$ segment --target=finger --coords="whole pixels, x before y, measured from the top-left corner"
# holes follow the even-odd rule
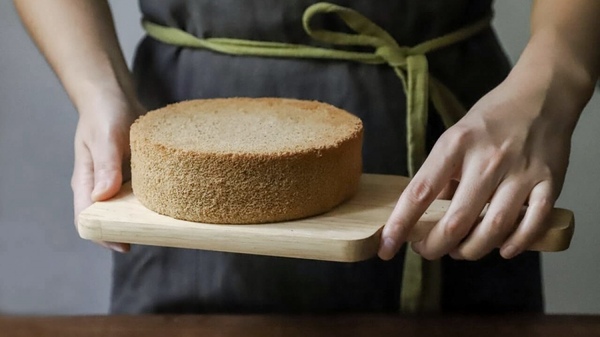
[[[414,250],[427,259],[437,259],[455,249],[459,244],[469,233],[474,224],[478,221],[481,212],[485,206],[489,197],[493,192],[497,184],[497,180],[490,175],[495,173],[481,174],[481,170],[471,167],[462,178],[448,210],[442,218],[434,227],[425,239],[413,245]]]
[[[74,169],[71,181],[71,185],[73,193],[74,211],[75,224],[77,221],[78,215],[86,208],[90,206],[93,202],[91,198],[91,194],[94,187],[93,163],[87,147],[83,144],[76,141],[75,148]]]
[[[93,151],[94,181],[94,188],[92,192],[92,200],[97,201],[106,200],[117,194],[121,187],[123,179],[122,169],[123,153],[119,147],[117,142],[113,142],[109,141],[101,146],[95,146]],[[107,248],[124,254],[130,250],[130,244],[111,242],[100,242],[101,245]]]
[[[528,206],[524,217],[517,229],[502,246],[500,253],[504,258],[509,259],[516,256],[525,250],[530,246],[543,234],[546,229],[544,224],[548,216],[551,212],[554,206],[555,200],[552,185],[549,181],[543,181],[534,187],[529,196]]]
[[[76,142],[75,149],[75,154],[74,169],[71,184],[73,192],[74,206],[74,216],[75,224],[77,227],[77,221],[79,214],[93,203],[91,196],[94,185],[93,163],[89,151],[85,145],[80,142]],[[96,243],[108,249],[123,253],[127,252],[131,249],[129,244],[96,241]]]
[[[457,180],[450,180],[448,183],[439,194],[438,193],[437,199],[447,200],[451,200],[455,193],[459,183]]]
[[[438,142],[420,169],[403,192],[400,197],[382,232],[381,243],[378,254],[381,259],[388,260],[392,258],[398,251],[401,245],[414,225],[426,210],[430,204],[454,175],[459,168],[460,162],[460,157],[456,151],[444,148],[447,146],[440,146]]]
[[[121,253],[126,253],[130,251],[130,245],[128,244],[111,242],[95,241],[93,241],[97,244],[107,249]]]
[[[477,260],[488,254],[494,249],[500,246],[514,230],[517,226],[518,219],[524,204],[531,189],[530,185],[515,181],[511,182],[505,181],[499,187],[494,194],[483,220],[476,226],[468,237],[461,243],[459,247],[452,252],[451,256],[456,259]]]
[[[113,142],[108,142],[96,145],[91,149],[93,158],[94,180],[94,188],[92,192],[92,200],[99,201],[108,199],[114,196],[120,189],[123,177],[121,169],[122,169],[123,153],[121,149]]]

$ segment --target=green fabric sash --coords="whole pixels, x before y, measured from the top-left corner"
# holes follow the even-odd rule
[[[147,21],[142,22],[143,27],[149,36],[164,43],[189,48],[200,48],[231,55],[285,58],[297,58],[320,59],[357,62],[376,65],[388,64],[401,80],[407,97],[406,111],[408,171],[412,178],[426,158],[426,134],[429,102],[432,103],[446,127],[450,127],[465,114],[466,110],[449,89],[429,73],[426,54],[468,39],[490,26],[491,17],[487,17],[456,31],[411,47],[400,46],[386,31],[355,10],[329,3],[321,2],[306,8],[303,17],[303,26],[307,34],[315,40],[335,46],[350,46],[371,47],[374,51],[360,52],[285,43],[225,38],[211,38],[201,39],[177,28],[163,26]],[[400,304],[402,312],[409,313],[435,311],[439,309],[441,283],[439,261],[425,261],[408,248],[404,265],[402,290]],[[350,28],[357,34],[352,34],[312,28],[310,23],[313,17],[325,13],[334,13]]]

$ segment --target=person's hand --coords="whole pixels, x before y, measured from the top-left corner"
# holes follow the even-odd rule
[[[129,158],[130,154],[129,143],[129,129],[134,120],[145,111],[138,103],[130,104],[119,100],[107,99],[84,111],[80,111],[80,117],[77,127],[74,144],[75,156],[74,167],[71,185],[73,190],[75,223],[80,212],[89,206],[94,202],[109,199],[118,193],[123,182],[129,178]],[[120,252],[127,252],[130,248],[128,244],[108,242],[96,242],[105,247]]]
[[[463,119],[443,134],[420,169],[402,194],[382,233],[382,241],[379,252],[380,257],[387,260],[394,256],[416,222],[435,198],[443,194],[447,197],[453,186],[458,182],[450,207],[445,215],[424,240],[412,244],[413,250],[427,259],[436,259],[448,254],[457,259],[477,260],[498,247],[503,258],[512,258],[528,248],[545,230],[544,222],[560,193],[567,169],[570,150],[570,139],[582,106],[574,103],[559,85],[546,86],[543,81],[527,80],[518,76],[512,76],[480,100]],[[489,207],[483,219],[478,223],[480,213],[489,201]],[[528,206],[524,216],[519,216],[524,205]]]

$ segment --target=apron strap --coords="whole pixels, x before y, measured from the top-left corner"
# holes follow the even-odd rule
[[[323,48],[307,45],[225,38],[210,38],[202,39],[177,28],[163,26],[145,20],[141,23],[148,35],[161,42],[182,47],[207,49],[216,52],[232,55],[285,58],[298,58],[321,59],[356,62],[375,65],[386,64],[392,68],[403,84],[407,99],[406,113],[408,172],[412,178],[426,158],[426,137],[429,101],[432,103],[447,129],[465,115],[466,109],[448,88],[430,74],[426,54],[463,41],[490,27],[491,17],[486,17],[469,25],[450,33],[424,42],[412,47],[400,46],[389,33],[355,10],[326,2],[322,2],[309,6],[303,14],[303,26],[306,33],[316,41],[337,46],[371,47],[374,51],[366,52],[350,51],[332,48]],[[400,306],[402,312],[409,313],[438,311],[441,297],[441,274],[439,261],[426,261],[410,249],[406,250]],[[336,15],[356,34],[311,28],[311,20],[316,16],[328,13]]]

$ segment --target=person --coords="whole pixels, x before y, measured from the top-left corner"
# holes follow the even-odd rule
[[[270,96],[317,100],[330,103],[359,116],[364,121],[364,172],[413,176],[382,232],[379,258],[349,264],[112,243],[101,244],[123,254],[113,253],[112,313],[240,312],[384,312],[420,310],[436,307],[423,304],[435,302],[443,312],[541,311],[543,307],[539,255],[525,250],[544,229],[544,220],[560,193],[568,164],[571,137],[581,111],[590,99],[599,72],[600,2],[592,0],[536,0],[532,8],[530,41],[512,70],[487,19],[492,15],[491,0],[403,0],[380,2],[361,0],[337,0],[322,6],[303,23],[302,18],[317,1],[235,0],[140,0],[148,34],[138,47],[131,77],[117,41],[107,1],[58,0],[51,2],[14,0],[24,24],[55,71],[80,115],[75,138],[75,161],[72,182],[75,216],[94,201],[109,199],[117,193],[128,172],[128,126],[145,111],[186,99],[239,96]],[[449,211],[424,240],[405,250],[404,240],[417,219],[435,198],[453,198]],[[258,53],[241,53],[238,48],[249,40],[291,44],[324,50],[323,57],[260,55],[266,49],[259,42]],[[441,110],[458,103],[469,109],[464,117],[453,120]],[[237,48],[217,50],[210,38],[229,38]],[[191,47],[174,37],[182,35],[201,46]],[[476,227],[477,217],[487,201],[488,213]],[[437,288],[417,279],[432,280],[443,280]],[[373,55],[370,62],[355,59],[365,53]],[[337,56],[340,49],[353,55],[345,59]],[[517,221],[523,205],[529,206],[523,218]],[[438,270],[428,261],[442,261]],[[415,251],[426,260],[410,258]]]

